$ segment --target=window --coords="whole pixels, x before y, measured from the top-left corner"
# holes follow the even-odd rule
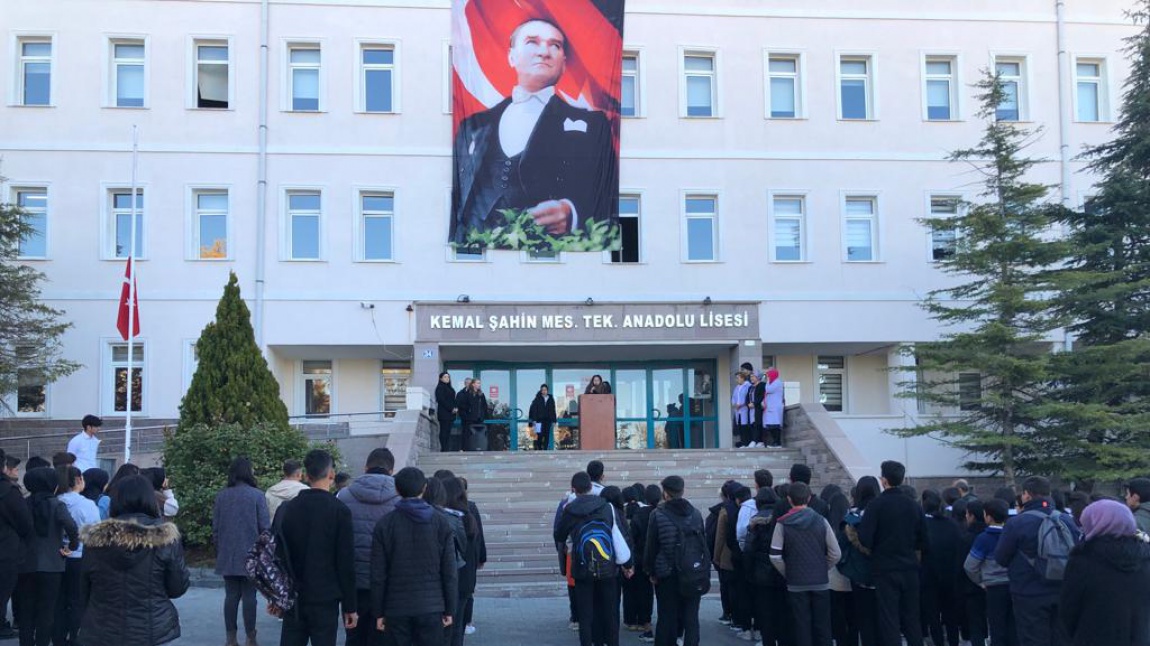
[[[145,43],[141,40],[112,42],[113,65],[112,76],[113,85],[112,104],[116,107],[145,107],[146,84],[145,79]]]
[[[52,44],[51,40],[27,39],[20,39],[18,43],[19,53],[19,64],[18,75],[19,89],[18,104],[26,106],[51,106],[51,84]]]
[[[406,401],[407,389],[411,384],[412,371],[409,363],[393,362],[383,362],[381,369],[381,396],[382,410],[386,413],[392,413],[406,409]]]
[[[846,261],[874,261],[877,257],[875,246],[877,210],[875,197],[855,197],[845,198],[845,225]]]
[[[1024,79],[1025,63],[1024,59],[998,57],[995,61],[995,70],[1003,86],[1004,97],[996,109],[996,120],[1001,121],[1019,121],[1024,119],[1024,106],[1023,102],[1025,95]]]
[[[715,92],[716,80],[715,58],[714,54],[700,54],[684,54],[684,67],[686,94],[686,117],[716,117],[716,96]]]
[[[451,247],[451,254],[452,260],[459,262],[482,262],[486,260],[485,249],[477,247]]]
[[[713,261],[717,259],[717,240],[716,231],[717,197],[692,195],[686,197],[685,204],[686,215],[687,261]]]
[[[953,256],[957,246],[957,233],[953,227],[931,227],[931,260],[936,262]],[[952,196],[932,196],[930,198],[930,218],[934,219],[943,218],[955,218],[959,212],[960,197]]]
[[[320,111],[320,73],[321,51],[318,45],[289,47],[290,101],[290,111]]]
[[[871,119],[873,110],[872,101],[872,66],[870,56],[842,56],[839,62],[839,68],[840,78],[839,82],[840,118],[846,120],[864,120]]]
[[[321,208],[321,194],[317,191],[288,192],[288,256],[290,260],[320,260]]]
[[[302,393],[304,414],[310,416],[325,416],[331,414],[333,389],[332,390],[333,362],[328,360],[325,361],[301,361],[302,381]]]
[[[804,241],[805,199],[801,196],[775,196],[772,201],[773,215],[773,229],[772,252],[774,261],[804,261]]]
[[[846,366],[844,356],[831,356],[819,355],[817,359],[817,376],[819,401],[828,412],[843,412],[845,407]]]
[[[361,223],[362,259],[368,261],[386,261],[393,260],[394,212],[394,195],[390,193],[360,193]]]
[[[981,408],[982,390],[981,375],[978,373],[960,373],[958,376],[958,399],[960,411],[976,411]]]
[[[958,118],[956,72],[957,66],[955,57],[927,57],[925,61],[925,77],[926,119],[933,121],[943,121],[954,120]]]
[[[185,392],[189,389],[195,374],[198,369],[199,359],[197,347],[198,339],[193,340],[184,340],[184,371],[183,388]]]
[[[555,263],[560,262],[561,258],[560,252],[552,249],[547,250],[528,250],[526,253],[526,259],[528,262],[541,263]]]
[[[626,117],[634,117],[639,116],[639,55],[635,53],[624,53],[622,60],[622,81],[620,103],[620,115]]]
[[[195,208],[194,220],[195,236],[195,249],[194,258],[203,260],[216,259],[225,259],[229,257],[228,239],[229,193],[225,190],[198,190],[193,193]]]
[[[1077,120],[1081,122],[1096,122],[1104,120],[1104,87],[1103,76],[1104,66],[1102,60],[1078,59],[1076,63],[1075,72],[1076,104]]]
[[[394,102],[395,49],[391,46],[372,45],[361,47],[361,74],[362,110],[371,113],[395,113]]]
[[[229,48],[227,42],[195,42],[196,65],[195,72],[196,108],[228,109],[230,105],[229,58]]]
[[[769,113],[771,118],[777,118],[781,119],[801,117],[803,113],[800,91],[800,58],[796,55],[769,55],[768,60],[768,75]]]
[[[15,190],[16,205],[26,212],[22,219],[34,229],[30,235],[20,240],[18,250],[18,257],[22,259],[42,259],[47,257],[47,191],[43,188],[24,188]]]
[[[112,391],[111,412],[116,413],[123,413],[127,411],[128,367],[128,344],[115,343],[110,346],[111,359],[110,364],[110,374]],[[142,412],[144,397],[144,369],[145,349],[143,344],[137,342],[132,345],[132,412]]]
[[[621,246],[619,250],[611,252],[611,262],[619,264],[639,263],[641,259],[640,234],[640,197],[623,195],[619,199],[619,221],[621,233]]]
[[[47,384],[42,371],[38,366],[39,361],[34,348],[26,346],[18,346],[15,351],[16,367],[16,390],[12,410],[17,416],[43,416],[46,412]]]
[[[112,240],[114,247],[112,258],[127,258],[131,248],[132,220],[132,213],[133,207],[130,189],[116,189],[111,192],[112,220]],[[135,204],[135,220],[136,232],[135,247],[133,255],[138,259],[144,256],[145,223],[144,214],[144,198],[142,189],[137,189]]]

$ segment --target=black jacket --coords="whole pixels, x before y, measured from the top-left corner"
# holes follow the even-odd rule
[[[421,499],[403,499],[397,505],[395,511],[381,519],[374,531],[372,554],[372,608],[375,616],[384,618],[405,617],[432,614],[455,616],[458,593],[458,576],[454,533],[447,518]]]
[[[1071,637],[1073,646],[1150,646],[1150,545],[1137,537],[1098,537],[1078,546],[1072,551],[1062,584],[1058,614]]]
[[[0,476],[0,568],[10,568],[20,561],[23,553],[22,541],[27,539],[33,530],[31,513],[18,487],[5,477]]]
[[[456,408],[456,393],[451,384],[447,383],[439,382],[435,390],[435,395],[436,417],[440,420],[450,420],[454,418],[453,408]]]
[[[86,644],[116,644],[124,646],[153,646],[170,642],[181,637],[179,616],[171,600],[182,596],[189,586],[189,574],[185,564],[179,531],[174,524],[142,515],[123,515],[84,528],[82,535],[84,546],[80,590],[86,607],[81,628]]]
[[[488,417],[489,413],[488,402],[482,392],[476,392],[469,389],[460,392],[456,399],[456,406],[459,412],[459,417],[464,424],[480,424]]]
[[[679,517],[680,522],[687,518],[687,523],[695,525],[700,533],[704,533],[703,520],[701,515],[684,497],[662,502],[651,515],[647,532],[643,568],[648,574],[660,579],[667,578],[674,575],[677,568],[676,557],[678,550],[679,532],[673,521],[665,515],[673,514]]]
[[[962,569],[967,552],[962,551],[963,538],[960,528],[951,518],[942,516],[930,516],[925,519],[929,548],[923,560],[922,579],[923,584],[935,590],[956,590],[959,584],[959,579],[968,579]]]
[[[351,513],[348,507],[327,491],[309,488],[279,507],[274,523],[283,537],[285,545],[280,547],[290,556],[290,569],[298,590],[300,604],[321,603],[340,600],[344,613],[357,612],[354,538]]]
[[[859,538],[862,545],[871,551],[871,565],[875,573],[916,570],[920,567],[917,552],[927,553],[928,548],[925,519],[921,506],[896,488],[889,488],[869,503],[860,525]]]
[[[26,500],[33,520],[33,530],[23,542],[24,556],[19,569],[22,573],[38,572],[61,573],[65,571],[65,557],[61,555],[62,539],[66,536],[68,549],[73,550],[79,548],[79,534],[78,529],[65,504],[49,493],[35,493]],[[54,469],[35,469],[43,475],[55,478]]]
[[[656,507],[644,506],[637,509],[630,525],[632,544],[634,545],[633,558],[637,569],[636,576],[648,574],[645,569],[645,550],[648,530],[651,516]]]
[[[554,423],[557,419],[556,409],[554,397],[549,394],[545,400],[541,394],[537,394],[530,406],[528,417],[529,421],[539,423]]]
[[[488,559],[487,547],[486,545],[483,525],[481,515],[474,501],[468,500],[468,504],[469,514],[474,518],[478,535],[476,536],[477,564],[482,565],[486,563]]]

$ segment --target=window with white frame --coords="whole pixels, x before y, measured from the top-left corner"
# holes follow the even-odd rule
[[[995,57],[995,71],[1001,82],[1004,96],[996,109],[996,120],[1001,121],[1020,121],[1025,120],[1025,59],[1014,57]]]
[[[183,386],[185,393],[190,387],[191,383],[198,368],[199,362],[199,358],[197,346],[198,339],[184,340],[184,381]]]
[[[828,412],[844,412],[846,399],[846,364],[844,356],[818,355],[817,360],[817,376],[819,401]]]
[[[111,42],[112,56],[112,105],[116,107],[144,107],[146,94],[146,76],[145,72],[146,48],[144,40],[116,40]]]
[[[559,251],[552,249],[542,249],[538,250],[528,250],[526,253],[526,261],[536,263],[556,263],[561,261],[561,255]]]
[[[639,54],[634,52],[624,52],[622,59],[622,73],[620,103],[620,115],[626,117],[634,117],[639,116],[640,95],[639,76],[640,72],[639,61]]]
[[[16,370],[16,391],[13,397],[8,398],[11,410],[16,416],[27,417],[44,416],[47,411],[47,381],[40,366],[40,360],[34,348],[26,346],[17,346],[15,350]]]
[[[287,219],[288,247],[288,259],[293,260],[320,260],[321,219],[322,215],[321,202],[321,193],[317,191],[289,191],[287,195],[288,208]]]
[[[482,262],[486,260],[486,256],[485,249],[478,247],[459,246],[451,248],[451,260],[458,262]]]
[[[288,51],[289,65],[290,111],[313,112],[320,110],[320,92],[321,50],[319,44],[291,45]]]
[[[713,261],[717,259],[717,237],[716,233],[717,205],[717,197],[712,195],[688,195],[685,200],[686,228],[686,260],[691,261]]]
[[[381,367],[381,396],[382,410],[386,413],[393,413],[406,409],[406,402],[407,388],[411,386],[412,370],[409,362],[399,362],[383,361]]]
[[[128,392],[128,343],[112,343],[109,348],[110,352],[109,372],[107,376],[110,380],[110,413],[127,413]],[[145,346],[141,343],[136,341],[132,346],[131,372],[132,376],[132,412],[142,412],[145,399],[144,387],[145,383],[144,376]]]
[[[621,195],[619,199],[619,220],[621,239],[620,249],[611,251],[611,262],[618,264],[631,264],[641,262],[640,230],[640,221],[641,201],[639,195]]]
[[[196,61],[195,74],[196,108],[225,109],[230,108],[230,84],[229,47],[227,41],[196,41],[194,45]]]
[[[952,227],[931,226],[931,260],[935,262],[950,258],[955,254],[957,247],[957,231]],[[946,218],[953,218],[958,215],[960,206],[960,198],[952,195],[932,195],[929,199],[929,215],[931,219]]]
[[[1080,58],[1076,60],[1075,71],[1076,105],[1077,120],[1081,122],[1096,122],[1105,120],[1105,105],[1104,62],[1099,59],[1088,59]]]
[[[198,189],[193,192],[194,208],[195,251],[194,258],[204,260],[228,259],[229,255],[228,235],[229,227],[229,192],[225,189]]]
[[[978,411],[981,407],[982,393],[982,379],[980,373],[959,373],[957,386],[959,410],[964,412],[973,411]]]
[[[716,62],[714,53],[686,53],[684,57],[684,67],[686,98],[686,117],[716,117]]]
[[[846,260],[852,262],[861,262],[877,260],[876,245],[877,221],[877,199],[872,196],[847,196],[844,204]]]
[[[770,54],[768,58],[768,73],[769,113],[771,118],[779,119],[800,118],[803,114],[801,91],[801,61],[799,55],[777,54]]]
[[[136,235],[134,253],[131,244],[133,203],[131,197],[131,188],[111,190],[109,196],[111,204],[111,216],[110,220],[112,250],[110,255],[115,258],[126,258],[130,255],[134,255],[138,259],[144,256],[146,230],[144,212],[145,205],[143,189],[137,188],[135,203],[135,215]]]
[[[17,101],[20,106],[51,106],[52,42],[50,38],[36,38],[28,37],[17,40],[19,59],[17,77],[19,85]]]
[[[389,261],[394,259],[394,194],[387,192],[361,192],[359,196],[360,208],[360,235],[362,243],[361,254],[363,261]]]
[[[333,384],[333,362],[329,360],[306,360],[301,362],[301,378],[303,409],[304,414],[310,416],[325,416],[332,413]]]
[[[48,196],[46,189],[41,187],[35,188],[15,188],[15,203],[23,212],[22,220],[31,227],[31,232],[19,241],[18,250],[18,258],[23,259],[43,259],[47,257]]]
[[[872,59],[868,56],[841,56],[839,60],[839,115],[842,120],[865,120],[873,118],[873,96]]]
[[[395,77],[395,48],[389,45],[363,45],[360,52],[361,60],[361,111],[373,113],[395,113],[394,103]]]
[[[927,56],[924,63],[924,76],[926,108],[925,113],[926,119],[932,121],[946,121],[958,119],[957,96],[957,65],[956,58],[952,56]]]
[[[805,198],[801,196],[793,196],[779,195],[772,198],[772,218],[773,234],[772,247],[773,259],[780,262],[805,260],[804,248],[805,220]]]

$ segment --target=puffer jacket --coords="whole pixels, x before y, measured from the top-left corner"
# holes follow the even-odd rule
[[[644,571],[659,579],[667,578],[676,574],[678,565],[676,561],[679,539],[679,529],[668,515],[672,514],[679,517],[679,521],[695,525],[702,534],[704,524],[701,514],[683,497],[662,502],[651,515],[644,552]],[[710,546],[703,545],[709,552]]]
[[[85,547],[82,563],[81,592],[86,608],[81,629],[86,643],[125,646],[154,646],[178,639],[181,633],[178,613],[170,599],[181,597],[189,587],[189,574],[185,564],[179,531],[174,524],[144,515],[128,514],[85,527],[81,534]]]
[[[365,590],[370,588],[372,538],[374,529],[379,520],[395,509],[395,505],[400,499],[395,486],[394,477],[385,474],[367,473],[355,479],[348,487],[337,493],[337,499],[344,503],[351,512],[355,558],[355,567],[356,589]]]

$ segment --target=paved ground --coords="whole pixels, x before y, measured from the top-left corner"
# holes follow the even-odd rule
[[[577,634],[567,629],[567,600],[563,598],[517,599],[484,599],[476,601],[475,619],[478,632],[466,638],[465,644],[473,646],[578,646]],[[178,646],[223,646],[224,635],[221,617],[223,591],[218,589],[193,588],[175,603],[180,611],[183,636]],[[702,646],[735,646],[751,643],[737,639],[731,631],[716,621],[720,613],[717,596],[704,599],[701,612]],[[279,622],[265,613],[261,600],[258,621],[261,646],[276,646],[279,642]],[[638,634],[623,631],[620,636],[620,646],[639,646]]]

